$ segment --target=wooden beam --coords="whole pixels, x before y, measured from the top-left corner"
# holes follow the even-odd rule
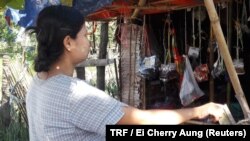
[[[140,11],[140,8],[136,8],[133,13],[131,17],[133,20],[133,18],[137,18],[138,15]],[[145,5],[147,0],[141,0],[138,2],[138,6],[141,7]]]
[[[90,59],[85,61],[84,61],[78,64],[76,67],[83,67],[98,66],[104,66],[114,63],[114,59]]]
[[[175,1],[173,0],[162,0],[158,1],[154,2],[156,1],[154,1],[149,4],[151,5],[164,4],[165,4]]]

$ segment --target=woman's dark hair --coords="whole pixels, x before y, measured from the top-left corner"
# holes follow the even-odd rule
[[[59,57],[63,54],[64,48],[63,42],[64,38],[68,35],[72,38],[75,39],[77,34],[81,29],[85,21],[83,16],[80,12],[75,9],[71,7],[60,5],[53,5],[55,6],[50,6],[45,8],[39,13],[35,27],[29,27],[25,30],[30,32],[28,33],[36,33],[36,37],[38,44],[37,53],[38,53],[34,63],[35,63],[35,68],[34,68],[36,72],[49,71],[51,64],[52,64],[59,59]]]

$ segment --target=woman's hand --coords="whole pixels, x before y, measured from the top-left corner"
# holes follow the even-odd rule
[[[224,112],[224,108],[223,108],[224,106],[223,105],[211,102],[206,104],[205,104],[196,108],[198,108],[198,111],[196,112],[199,112],[198,117],[198,119],[203,119],[208,117],[210,118],[211,116],[211,120],[214,122],[220,121],[218,120],[223,116]]]

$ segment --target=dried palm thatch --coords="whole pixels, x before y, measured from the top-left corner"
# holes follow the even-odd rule
[[[3,73],[4,77],[7,81],[8,91],[9,100],[10,104],[13,104],[14,111],[12,112],[16,112],[20,113],[20,117],[23,122],[27,125],[28,125],[28,121],[26,112],[25,103],[25,96],[27,92],[27,90],[32,78],[32,76],[26,65],[21,64],[21,62],[17,60],[13,61],[4,60],[3,65]]]

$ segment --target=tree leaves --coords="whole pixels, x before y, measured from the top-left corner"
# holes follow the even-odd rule
[[[26,0],[1,0],[0,3],[0,9],[2,9],[6,7],[6,6],[10,7],[14,9],[23,9],[24,7],[24,1]]]

